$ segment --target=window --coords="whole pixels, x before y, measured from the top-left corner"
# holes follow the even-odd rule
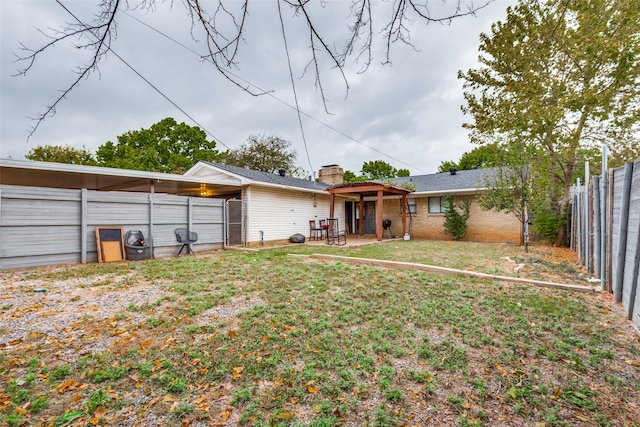
[[[410,214],[417,214],[417,199],[413,198],[408,198],[407,201],[408,210],[407,213]]]
[[[428,200],[428,209],[429,213],[446,213],[445,205],[444,201],[444,197],[429,197]]]

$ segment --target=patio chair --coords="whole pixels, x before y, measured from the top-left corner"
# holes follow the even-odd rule
[[[321,238],[322,238],[326,237],[327,233],[327,230],[328,226],[325,219],[320,219],[319,222],[321,230]]]
[[[333,244],[342,245],[346,245],[346,230],[339,228],[339,224],[338,219],[334,218],[329,218],[326,220],[327,224],[327,230],[326,228],[327,235],[327,239],[326,244],[333,245]]]
[[[183,245],[177,255],[178,257],[186,246],[187,249],[187,253],[191,252],[195,257],[195,254],[191,248],[190,245],[197,242],[198,236],[196,232],[190,231],[186,228],[178,228],[174,230],[176,237],[177,241]]]
[[[322,236],[322,228],[318,227],[316,221],[317,220],[309,220],[310,231],[310,235],[309,240],[318,240],[323,237]]]

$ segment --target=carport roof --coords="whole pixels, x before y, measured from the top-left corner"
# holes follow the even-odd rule
[[[91,166],[32,161],[28,160],[0,159],[0,184],[9,185],[46,187],[55,188],[80,189],[85,188],[90,190],[113,191],[151,192],[162,193],[192,196],[200,196],[203,189],[207,189],[207,195],[212,196],[227,194],[239,191],[241,183],[239,179],[235,180],[218,180],[214,178],[202,177],[192,177],[174,174],[129,170]]]

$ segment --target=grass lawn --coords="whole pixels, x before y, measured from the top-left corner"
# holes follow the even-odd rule
[[[19,426],[199,426],[497,426],[640,426],[640,337],[625,318],[622,308],[602,294],[588,294],[411,271],[400,271],[288,256],[288,252],[331,252],[342,255],[426,263],[498,274],[512,274],[514,264],[525,263],[521,276],[574,283],[585,278],[570,253],[536,246],[529,255],[517,247],[458,243],[405,241],[350,249],[293,246],[248,253],[221,251],[176,259],[71,266],[0,273],[0,425]]]

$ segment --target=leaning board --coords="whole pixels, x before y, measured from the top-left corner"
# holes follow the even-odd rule
[[[99,262],[106,262],[121,261],[125,259],[124,240],[124,231],[122,226],[97,226],[95,227],[98,258]]]

